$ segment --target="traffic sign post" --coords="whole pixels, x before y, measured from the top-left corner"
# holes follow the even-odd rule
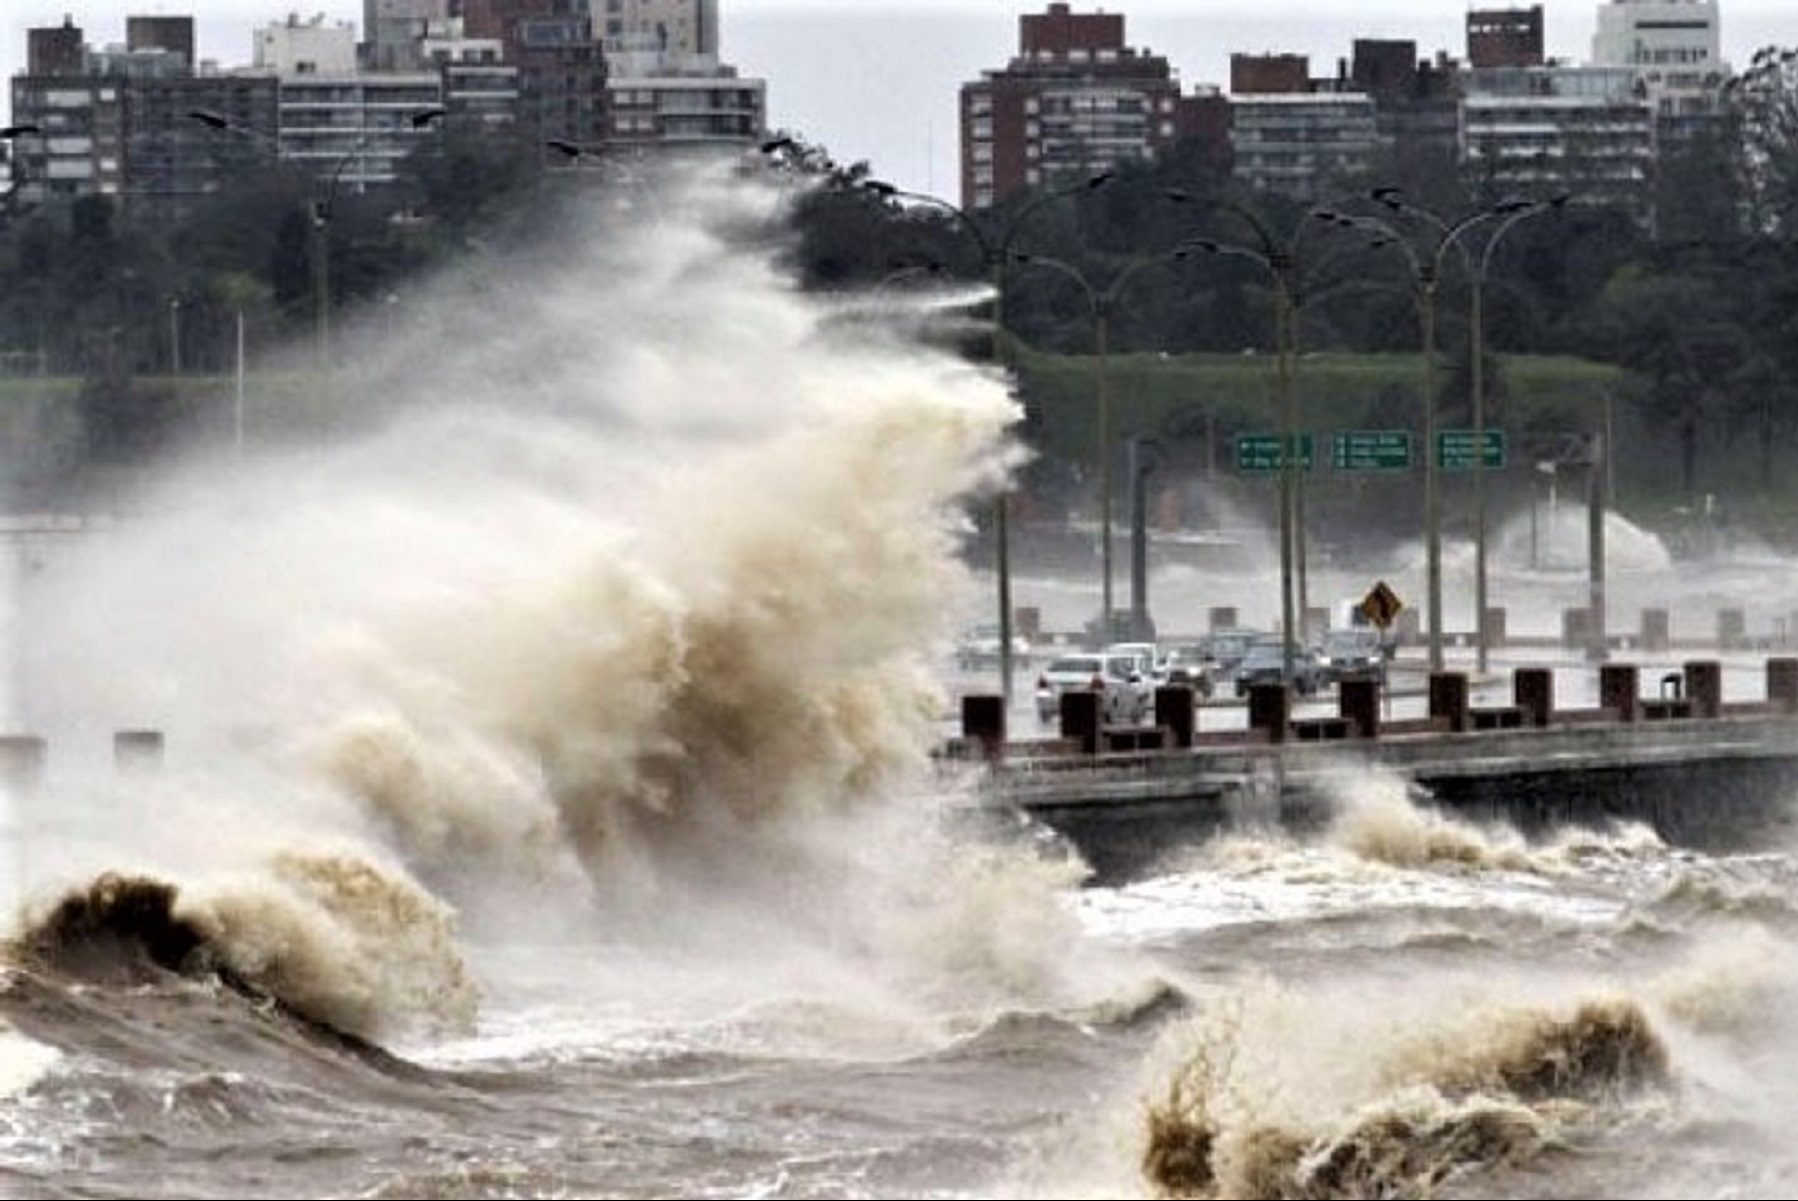
[[[1242,472],[1269,473],[1280,471],[1283,465],[1280,434],[1239,434],[1235,439],[1235,453],[1237,470]],[[1295,435],[1298,451],[1295,457],[1295,465],[1302,470],[1311,470],[1314,465],[1314,439],[1311,433]]]
[[[1475,466],[1479,441],[1474,430],[1440,430],[1437,435],[1436,462],[1441,470],[1472,470]],[[1483,467],[1487,470],[1503,470],[1507,463],[1507,448],[1504,430],[1486,429],[1484,433]]]
[[[1370,431],[1351,431],[1335,434],[1332,440],[1332,465],[1336,470],[1355,471],[1406,471],[1412,466],[1412,434],[1406,430],[1374,430]]]

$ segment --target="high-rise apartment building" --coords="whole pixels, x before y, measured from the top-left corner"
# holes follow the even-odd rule
[[[497,39],[504,47],[506,60],[517,68],[519,84],[519,120],[541,140],[553,139],[585,148],[599,148],[608,135],[606,79],[609,71],[593,26],[589,0],[461,0],[461,13],[467,37]]]
[[[1127,46],[1124,16],[1111,13],[1074,13],[1067,3],[1051,3],[1043,13],[1020,16],[1018,53],[1005,68],[988,72],[961,88],[961,201],[964,208],[986,208],[1022,189],[1110,169],[1125,161],[1150,157],[1177,140],[1183,130],[1179,79],[1165,58]]]
[[[1717,0],[1612,0],[1599,6],[1592,60],[1595,66],[1630,67],[1655,113],[1658,131],[1663,138],[1677,138],[1718,115],[1721,85],[1731,72],[1721,56],[1720,19]]]
[[[423,67],[419,44],[435,26],[439,26],[451,16],[452,0],[364,0],[364,41],[362,51],[363,65],[377,71],[413,71]]]
[[[593,0],[595,22],[605,48],[609,71],[610,143],[632,147],[751,143],[763,137],[766,129],[766,86],[764,80],[742,77],[720,57],[717,0]]]

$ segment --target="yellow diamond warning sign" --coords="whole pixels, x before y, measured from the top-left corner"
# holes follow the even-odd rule
[[[1379,581],[1359,604],[1359,611],[1371,623],[1384,631],[1390,626],[1404,608],[1403,602],[1384,581]]]

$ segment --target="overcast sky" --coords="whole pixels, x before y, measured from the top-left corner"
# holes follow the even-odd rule
[[[951,194],[957,189],[955,106],[958,85],[984,69],[1001,67],[1016,47],[1017,13],[1043,9],[1040,0],[723,0],[723,54],[746,74],[767,78],[771,124],[804,134],[846,161],[867,159],[879,174],[909,187]],[[1418,0],[1310,0],[1300,5],[1247,0],[1131,0],[1100,5],[1075,1],[1077,11],[1099,7],[1126,13],[1129,42],[1169,56],[1186,85],[1225,82],[1230,51],[1295,51],[1312,55],[1314,73],[1324,74],[1357,36],[1412,38],[1426,54],[1439,48],[1461,53],[1465,3]],[[252,28],[296,11],[360,23],[362,0],[315,0],[298,6],[250,0],[0,0],[0,65],[8,77],[23,67],[26,27],[59,23],[67,12],[95,44],[122,40],[125,14],[195,14],[202,56],[227,67],[248,63]],[[1760,44],[1798,44],[1798,4],[1791,0],[1723,0],[1724,53],[1739,65]],[[1551,0],[1546,6],[1550,54],[1577,61],[1588,56],[1597,5],[1595,0]]]

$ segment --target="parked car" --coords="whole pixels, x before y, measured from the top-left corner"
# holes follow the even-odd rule
[[[1273,638],[1255,642],[1237,667],[1235,675],[1236,696],[1247,696],[1251,687],[1260,684],[1280,684],[1283,680],[1290,689],[1301,695],[1311,695],[1319,691],[1323,683],[1323,670],[1317,650],[1301,644],[1293,646],[1289,676],[1286,669],[1286,649],[1281,638]]]
[[[1388,653],[1377,630],[1366,626],[1352,626],[1326,631],[1320,651],[1321,664],[1326,683],[1340,683],[1342,679],[1357,678],[1383,679]]]
[[[1102,720],[1110,724],[1132,724],[1142,721],[1152,704],[1152,687],[1131,656],[1096,652],[1065,655],[1052,660],[1039,675],[1036,691],[1036,704],[1040,721],[1054,721],[1060,712],[1060,696],[1069,691],[1103,688],[1104,697],[1101,708]]]
[[[995,623],[975,626],[966,631],[958,641],[956,649],[957,664],[964,671],[998,663],[1001,645],[999,626]],[[1014,631],[1012,638],[1012,654],[1014,661],[1027,658],[1030,652],[1030,645],[1027,639]]]

